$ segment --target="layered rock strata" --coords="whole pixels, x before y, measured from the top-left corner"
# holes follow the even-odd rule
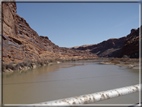
[[[60,47],[51,42],[48,37],[43,36],[39,36],[36,31],[33,30],[29,25],[24,18],[20,17],[16,12],[17,12],[16,7],[16,3],[14,2],[10,3],[3,3],[3,21],[2,19],[3,31],[2,37],[3,43],[3,65],[8,65],[12,63],[12,66],[17,64],[20,63],[33,61],[31,63],[40,61],[40,63],[42,62],[46,62],[46,63],[52,60],[64,60],[62,61],[69,60],[86,59],[90,59],[95,58],[98,56],[86,51],[85,51],[69,49],[69,48]],[[3,68],[8,70],[8,66],[7,66]]]
[[[48,37],[44,36],[39,36],[36,31],[33,30],[29,25],[24,18],[20,17],[17,13],[16,7],[16,3],[15,2],[7,3],[6,2],[2,4],[3,10],[3,12],[2,17],[3,15],[2,24],[3,28],[2,35],[3,45],[2,43],[3,49],[2,47],[3,53],[3,61],[2,59],[3,65],[3,71],[7,71],[5,70],[11,71],[12,69],[16,70],[17,69],[22,69],[22,67],[25,69],[36,68],[37,65],[48,65],[49,63],[50,62],[57,61],[59,62],[69,60],[88,59],[92,59],[97,58],[97,54],[100,57],[122,57],[126,55],[129,57],[134,58],[138,58],[139,56],[139,28],[137,29],[132,29],[130,34],[124,37],[118,38],[119,39],[114,38],[104,41],[98,44],[88,45],[79,46],[71,48],[60,47],[51,42]]]

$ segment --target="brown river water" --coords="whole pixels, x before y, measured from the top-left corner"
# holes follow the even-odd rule
[[[3,104],[30,104],[44,102],[71,97],[98,92],[105,91],[117,88],[119,88],[127,86],[139,84],[139,70],[136,70],[128,69],[125,67],[121,67],[114,65],[110,65],[98,64],[98,62],[89,60],[84,61],[68,62],[58,64],[54,64],[49,66],[40,67],[32,70],[29,70],[25,72],[15,72],[10,74],[4,73],[3,74]],[[131,94],[114,98],[112,99],[107,100],[94,103],[95,104],[134,104],[139,102],[139,92],[136,92]]]

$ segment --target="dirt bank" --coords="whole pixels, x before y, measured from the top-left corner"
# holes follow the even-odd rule
[[[109,58],[108,60],[99,62],[101,64],[111,64],[121,66],[125,66],[132,69],[139,69],[139,59],[133,58]]]
[[[3,72],[6,72],[11,73],[15,71],[17,71],[21,72],[26,71],[30,69],[36,69],[37,67],[44,66],[49,66],[55,64],[59,64],[60,63],[72,61],[85,60],[92,60],[88,58],[86,59],[77,59],[71,58],[73,59],[64,59],[66,60],[58,59],[51,59],[53,60],[49,59],[44,59],[36,61],[27,60],[23,62],[19,63],[14,63],[14,62],[7,64],[3,64],[2,69]],[[95,57],[94,59],[96,59]]]

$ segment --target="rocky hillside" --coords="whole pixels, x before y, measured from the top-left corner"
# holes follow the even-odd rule
[[[129,56],[131,58],[139,58],[139,28],[137,29],[132,29],[130,34],[128,35],[127,36],[127,37],[123,45],[122,52],[121,50],[120,57],[121,57],[125,55]]]
[[[74,47],[71,49],[80,50],[86,50],[92,53],[96,54],[100,57],[118,57],[118,52],[119,54],[123,46],[124,40],[125,42],[126,37],[121,37],[123,38],[116,39],[112,38],[114,39],[110,39],[97,44],[89,45],[85,46],[87,45],[78,47]]]
[[[138,58],[139,56],[139,32],[139,28],[137,29],[132,29],[130,34],[124,37],[119,38],[117,39],[115,38],[107,40],[97,44],[90,45],[86,45],[74,47],[71,49],[78,50],[85,50],[89,52],[93,53],[99,56],[100,57],[124,57],[122,56],[126,55],[132,58],[132,57],[134,58]]]
[[[60,47],[51,42],[48,37],[44,36],[39,36],[36,31],[33,30],[29,25],[24,18],[20,17],[16,12],[17,12],[16,7],[16,3],[14,2],[12,3],[3,3],[3,33],[2,37],[3,41],[3,64],[15,63],[13,64],[15,64],[30,60],[30,61],[49,60],[67,60],[86,59],[95,58],[98,56],[86,51],[85,51],[69,49],[69,48]]]

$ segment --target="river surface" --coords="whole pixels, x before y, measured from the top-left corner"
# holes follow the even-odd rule
[[[100,64],[94,60],[93,61],[89,60],[84,61],[68,62],[58,64],[54,64],[49,66],[40,67],[32,70],[29,70],[25,72],[15,72],[10,74],[4,73],[3,74],[3,103],[6,104],[30,104],[43,102],[48,101],[71,97],[98,92],[119,88],[127,86],[139,84],[139,70],[136,70],[128,69],[125,67],[121,67],[114,65],[108,65]],[[139,102],[139,92],[136,92],[131,94],[103,101],[97,102],[94,104],[134,104]]]

